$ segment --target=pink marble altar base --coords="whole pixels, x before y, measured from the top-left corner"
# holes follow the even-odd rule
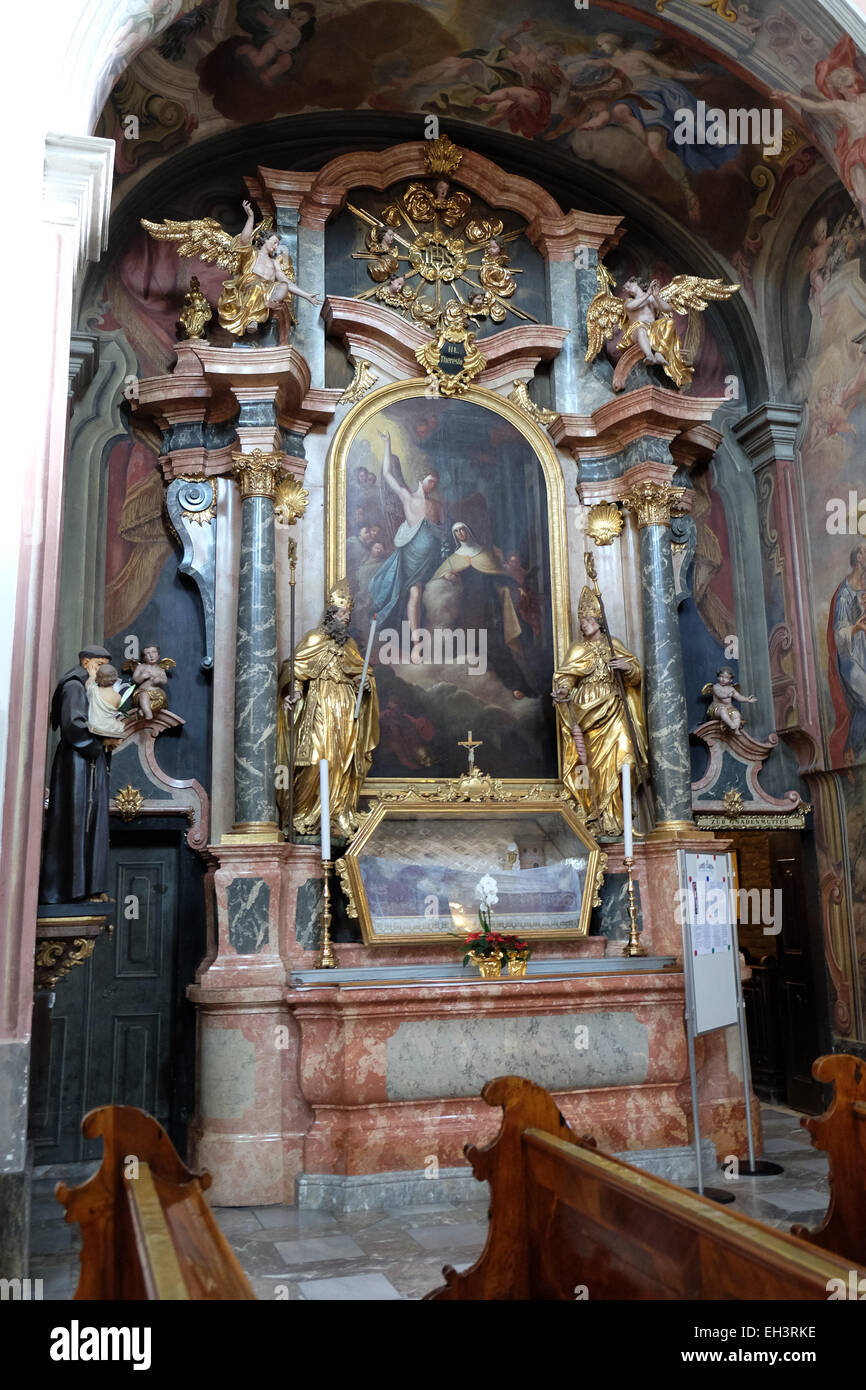
[[[550,1088],[570,1125],[609,1152],[686,1145],[693,1139],[683,1009],[683,978],[680,970],[482,981],[473,973],[464,980],[394,984],[338,982],[326,970],[314,984],[297,985],[291,972],[315,968],[319,951],[300,944],[294,931],[298,888],[322,871],[311,846],[212,846],[219,860],[209,952],[189,993],[198,1008],[197,1116],[191,1130],[192,1161],[213,1174],[212,1200],[219,1206],[294,1202],[300,1174],[349,1176],[400,1171],[421,1173],[432,1154],[443,1168],[464,1167],[463,1144],[485,1142],[495,1133],[499,1118],[479,1099],[482,1082],[520,1066],[491,1054],[489,1073],[476,1078],[467,1067],[465,1094],[453,1072],[443,1084],[450,1053],[436,1050],[437,1028],[471,1057],[463,1032],[482,1021],[524,1037],[557,1027],[556,1016],[568,1015],[568,1030],[579,1020],[591,1039],[606,1037],[607,1059],[593,1086]],[[746,1154],[745,1109],[738,1050],[724,1031],[697,1040],[702,1135],[714,1141],[719,1157]],[[643,939],[651,955],[681,956],[680,930],[673,917],[676,859],[671,841],[636,843],[636,868],[645,920]],[[266,880],[270,887],[270,920],[258,955],[238,955],[231,944],[227,910],[227,887],[234,877]],[[445,943],[382,947],[335,943],[341,968],[458,962],[460,950]],[[538,943],[533,960],[620,957],[622,943],[594,937],[579,941]],[[432,1047],[430,1067],[418,1064],[409,1082],[394,1082],[402,1059],[410,1064],[421,1047]],[[622,1025],[640,1042],[638,1071],[619,1037]],[[623,871],[618,847],[609,845],[609,872]],[[755,1102],[752,1121],[760,1150],[760,1116]],[[694,847],[706,848],[713,837],[696,833]],[[570,1065],[560,1060],[557,1075],[569,1076]]]

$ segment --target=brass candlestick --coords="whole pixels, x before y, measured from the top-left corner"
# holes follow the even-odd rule
[[[633,877],[632,878],[633,857],[626,857],[624,862],[627,869],[628,878],[629,922],[629,935],[622,954],[628,958],[645,957],[647,953],[641,942],[636,920],[636,910]]]
[[[321,957],[317,969],[326,969],[337,968],[338,962],[333,950],[330,936],[331,916],[330,877],[333,866],[333,861],[323,859],[323,932]]]

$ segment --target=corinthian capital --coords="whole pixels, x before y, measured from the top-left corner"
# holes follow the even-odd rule
[[[640,529],[653,525],[669,525],[672,511],[680,510],[679,504],[685,492],[685,488],[648,480],[644,480],[635,484],[621,500],[624,507],[634,512]]]
[[[266,453],[256,447],[251,453],[232,453],[234,472],[240,486],[242,500],[256,496],[262,496],[274,499],[278,480],[283,472],[282,461],[284,456],[279,452]]]

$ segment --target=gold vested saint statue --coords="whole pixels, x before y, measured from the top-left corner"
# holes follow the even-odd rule
[[[615,672],[621,670],[640,760],[646,763],[647,741],[641,694],[641,668],[636,658],[617,638],[611,638],[616,656],[611,658],[609,644],[600,627],[601,610],[596,596],[585,586],[579,599],[578,616],[582,637],[571,646],[561,667],[554,673],[553,690],[562,750],[562,779],[567,790],[584,811],[596,834],[615,836],[623,834],[621,771],[623,764],[635,765],[635,756]]]
[[[319,759],[328,761],[331,835],[335,838],[349,838],[358,827],[356,812],[359,794],[379,739],[379,705],[373,673],[369,669],[357,722],[353,715],[364,663],[354,639],[347,632],[354,602],[344,579],[330,591],[322,624],[305,635],[295,651],[294,691],[290,691],[291,663],[287,659],[281,666],[278,684],[278,765],[289,765],[289,720],[295,720],[294,827],[299,834],[314,835],[320,830]],[[284,829],[289,812],[287,789],[277,789],[277,798]]]

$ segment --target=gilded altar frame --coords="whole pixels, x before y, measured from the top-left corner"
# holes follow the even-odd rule
[[[495,392],[475,385],[462,392],[458,399],[488,410],[511,424],[524,438],[541,466],[546,489],[552,632],[556,667],[562,662],[570,644],[570,594],[567,546],[565,485],[560,461],[550,437],[517,405]],[[326,507],[328,518],[326,573],[328,590],[346,574],[347,500],[347,463],[354,438],[373,416],[391,405],[405,400],[429,397],[429,383],[426,377],[406,379],[372,390],[348,412],[336,430],[328,453]],[[384,791],[405,790],[411,785],[437,785],[437,778],[420,779],[416,776],[404,778],[370,778],[364,783],[363,795],[375,796]],[[522,777],[504,780],[507,785],[526,790],[540,784],[554,798],[562,786],[559,780]],[[557,738],[558,771],[561,778],[561,747]],[[448,397],[434,397],[447,407]]]
[[[374,801],[364,816],[362,825],[336,866],[346,899],[348,916],[358,919],[365,945],[422,944],[445,942],[459,945],[459,931],[414,932],[377,934],[361,871],[361,861],[382,822],[388,817],[422,821],[454,817],[464,822],[469,818],[531,818],[547,814],[558,815],[587,850],[587,863],[577,930],[538,929],[522,923],[519,935],[526,940],[573,940],[588,937],[592,910],[601,903],[600,893],[607,865],[607,856],[587,828],[585,820],[564,793],[546,795],[543,785],[535,785],[528,794],[506,787],[504,781],[491,779],[475,771],[462,778],[439,783],[438,788],[429,790],[420,782],[399,793],[393,791]],[[477,930],[477,905],[472,911],[472,931]],[[497,930],[495,907],[492,924]]]

